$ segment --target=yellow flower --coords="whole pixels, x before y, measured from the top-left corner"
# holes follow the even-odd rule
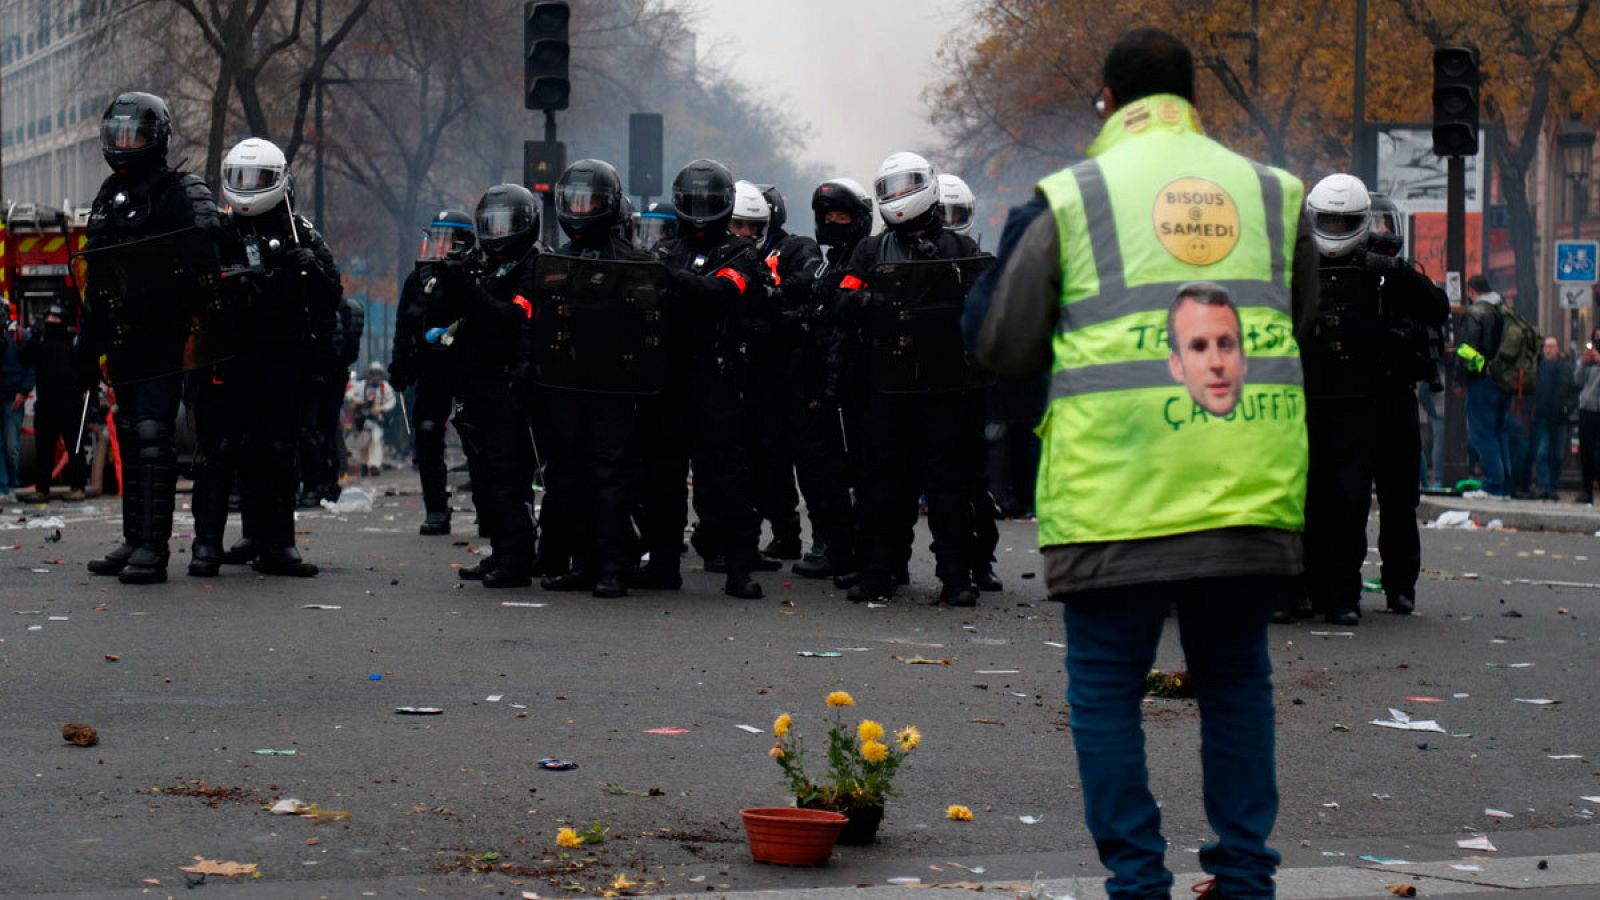
[[[774,734],[779,738],[786,737],[790,729],[792,721],[789,713],[783,713],[774,721],[773,728]]]
[[[973,821],[973,813],[968,807],[960,805],[952,805],[947,808],[946,815],[947,819],[954,821]]]
[[[775,759],[780,759],[784,758],[786,754],[781,746],[775,744],[769,751],[769,756]]]
[[[580,848],[585,844],[583,840],[573,828],[567,827],[561,827],[558,831],[556,842],[559,847],[573,849]]]
[[[914,726],[908,726],[897,732],[897,736],[900,748],[904,752],[909,752],[917,747],[920,742],[922,737],[920,731]]]
[[[884,728],[881,724],[871,720],[863,720],[858,727],[858,738],[863,743],[880,740],[885,734]]]
[[[870,740],[863,743],[861,749],[861,756],[870,763],[878,763],[883,761],[888,757],[889,751],[887,745],[875,740]]]
[[[835,691],[828,694],[826,698],[826,704],[833,708],[854,706],[855,702],[849,693],[844,691]]]

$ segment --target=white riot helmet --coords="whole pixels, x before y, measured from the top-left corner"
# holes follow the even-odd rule
[[[953,174],[941,173],[938,177],[940,200],[944,225],[948,230],[962,234],[968,233],[972,226],[976,202],[974,193],[963,179]]]
[[[237,144],[226,154],[221,165],[222,193],[224,201],[236,215],[251,217],[261,215],[275,208],[287,194],[290,182],[286,157],[276,145],[263,139],[249,138]]]
[[[749,238],[759,243],[764,239],[767,231],[771,213],[770,207],[760,188],[748,181],[737,181],[735,185],[734,205],[729,230],[733,235]]]
[[[934,207],[939,202],[939,185],[937,172],[930,162],[915,153],[898,152],[885,159],[880,168],[875,184],[875,193],[880,216],[888,226],[902,225],[917,219]]]
[[[1317,183],[1307,196],[1306,208],[1311,217],[1311,226],[1315,243],[1323,255],[1336,258],[1346,256],[1365,243],[1370,227],[1371,200],[1368,190],[1360,179],[1348,174],[1340,173],[1326,177]]]

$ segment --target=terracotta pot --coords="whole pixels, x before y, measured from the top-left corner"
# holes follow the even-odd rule
[[[876,806],[850,807],[840,808],[829,806],[818,800],[814,799],[801,804],[802,808],[827,810],[838,812],[846,816],[849,821],[840,834],[837,844],[847,846],[859,846],[875,843],[877,832],[884,815],[884,807],[880,805]]]
[[[823,810],[787,808],[752,808],[741,810],[753,858],[757,862],[796,866],[819,866],[827,863],[840,832],[849,821],[844,815]]]

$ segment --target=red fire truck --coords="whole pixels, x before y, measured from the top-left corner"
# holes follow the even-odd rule
[[[0,223],[0,292],[11,302],[11,315],[15,321],[26,324],[40,318],[52,303],[60,303],[76,320],[80,296],[71,274],[70,255],[83,249],[86,242],[87,209],[69,213],[36,204],[15,203],[8,209],[4,223]]]

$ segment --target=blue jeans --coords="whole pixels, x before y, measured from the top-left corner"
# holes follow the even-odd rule
[[[1564,458],[1569,449],[1568,425],[1565,420],[1536,419],[1534,423],[1533,450],[1538,487],[1541,492],[1553,494],[1558,491]]]
[[[1264,577],[1206,579],[1095,590],[1069,597],[1065,604],[1067,693],[1087,823],[1101,860],[1113,875],[1105,886],[1110,898],[1167,898],[1174,879],[1163,863],[1167,845],[1160,831],[1160,812],[1149,790],[1142,726],[1142,701],[1169,607],[1176,600],[1180,637],[1201,713],[1201,754],[1204,809],[1218,840],[1201,849],[1200,861],[1220,892],[1230,897],[1272,898],[1279,855],[1266,846],[1279,806],[1275,769],[1274,717],[1266,627],[1276,599],[1288,586],[1287,579]]]
[[[20,461],[20,438],[21,426],[24,415],[23,410],[13,410],[9,400],[4,400],[0,405],[0,492],[7,492],[22,485],[24,481],[19,469]]]
[[[1489,376],[1478,376],[1469,383],[1466,390],[1466,418],[1469,444],[1478,456],[1483,475],[1482,490],[1493,495],[1508,495],[1510,491],[1509,481],[1510,467],[1506,430],[1510,399]]]

